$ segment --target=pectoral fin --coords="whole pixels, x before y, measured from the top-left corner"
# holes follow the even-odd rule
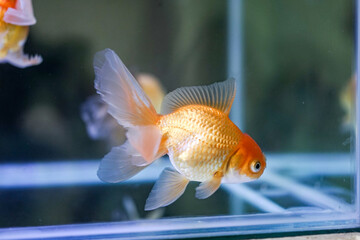
[[[145,210],[147,211],[166,206],[172,203],[178,199],[184,192],[186,187],[189,182],[189,180],[175,170],[170,168],[164,169],[159,178],[155,184],[149,195],[148,199],[146,201]]]
[[[33,13],[33,9],[31,0],[18,0],[14,10],[14,8],[8,8],[4,15],[4,19],[3,17],[4,22],[20,26],[28,26],[36,24],[36,20]]]
[[[196,189],[196,195],[195,193],[196,198],[201,199],[205,199],[212,195],[219,187],[221,183],[221,177],[215,177],[215,176],[211,179],[201,183]]]

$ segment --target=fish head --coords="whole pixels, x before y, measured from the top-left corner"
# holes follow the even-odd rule
[[[263,173],[266,167],[266,158],[257,143],[248,135],[244,134],[239,145],[239,147],[231,157],[225,177],[225,182],[246,182],[254,180],[260,177]]]

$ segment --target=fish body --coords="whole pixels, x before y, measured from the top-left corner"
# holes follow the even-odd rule
[[[3,35],[7,37],[3,41],[3,45],[0,52],[0,57],[5,57],[7,54],[7,50],[12,49],[17,50],[18,46],[17,42],[23,39],[27,36],[28,30],[28,26],[18,26],[8,23],[4,21],[5,14],[9,8],[15,8],[16,2],[16,0],[1,0],[0,3],[0,31]],[[6,32],[10,33],[6,35],[5,34]]]
[[[220,83],[216,83],[206,86],[186,87],[180,88],[166,95],[163,101],[161,114],[158,114],[143,90],[118,57],[112,50],[107,49],[96,54],[94,59],[95,81],[95,87],[102,98],[108,105],[108,111],[117,121],[121,125],[127,128],[127,141],[122,145],[114,148],[101,161],[98,172],[98,177],[102,180],[108,182],[117,182],[129,179],[163,155],[168,154],[174,168],[166,168],[161,174],[150,193],[145,206],[145,210],[150,210],[169,205],[183,194],[189,181],[197,181],[201,184],[196,188],[196,198],[203,199],[209,197],[218,189],[221,183],[239,183],[255,180],[261,176],[266,166],[266,159],[257,143],[248,135],[242,132],[229,118],[229,114],[235,95],[235,81],[231,79]]]
[[[31,0],[0,0],[0,63],[4,63],[8,62],[15,66],[20,68],[24,68],[30,66],[40,64],[42,60],[41,56],[37,55],[33,56],[29,56],[23,52],[23,48],[29,33],[29,26],[35,24],[36,20],[33,14],[32,4]]]
[[[192,181],[204,181],[210,178],[216,172],[224,172],[230,155],[234,152],[239,144],[242,133],[233,123],[226,114],[214,108],[201,105],[189,105],[181,108],[172,113],[162,116],[158,125],[161,130],[161,134],[167,138],[166,145],[171,160],[174,167],[187,178]]]

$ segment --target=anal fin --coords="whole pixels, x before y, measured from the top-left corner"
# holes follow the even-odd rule
[[[152,189],[146,202],[145,209],[147,211],[166,206],[172,203],[178,199],[184,192],[189,182],[189,180],[175,170],[171,168],[164,169],[159,178]]]
[[[128,179],[135,175],[148,165],[137,166],[139,165],[134,165],[134,162],[144,162],[145,160],[138,154],[136,154],[128,142],[126,142],[122,145],[117,147],[112,148],[111,152],[106,155],[101,161],[97,174],[100,180],[113,183],[127,180]]]

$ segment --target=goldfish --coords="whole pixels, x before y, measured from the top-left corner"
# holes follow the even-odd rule
[[[97,174],[101,181],[113,183],[127,180],[141,171],[163,155],[168,154],[172,167],[164,169],[155,183],[146,201],[145,210],[151,210],[167,206],[177,200],[184,192],[190,181],[200,182],[195,195],[199,199],[205,199],[215,193],[222,183],[241,183],[258,179],[263,173],[266,166],[266,158],[258,144],[247,134],[242,132],[229,118],[229,114],[236,92],[235,80],[231,78],[223,82],[215,83],[207,86],[181,87],[167,94],[164,98],[160,115],[158,114],[139,84],[127,69],[116,53],[108,48],[95,54],[94,60],[95,86],[97,92],[108,105],[108,111],[117,121],[121,125],[127,128],[127,140],[123,145],[115,147],[101,160]]]
[[[161,111],[161,106],[165,95],[165,91],[159,79],[153,75],[148,73],[139,73],[135,75],[137,80],[145,93],[148,97],[150,101],[153,105],[156,111],[159,112]]]
[[[35,24],[36,20],[33,13],[32,3],[31,0],[0,0],[0,63],[5,63],[7,62],[19,68],[23,68],[31,66],[40,64],[42,61],[42,57],[38,55],[32,56],[27,55],[23,52],[23,48],[27,38],[29,31],[29,26]]]
[[[99,95],[90,96],[81,106],[81,116],[86,125],[86,129],[88,134],[91,139],[96,140],[106,140],[109,146],[113,146],[124,142],[126,138],[126,130],[120,125],[117,122],[107,111],[108,107],[106,103],[103,101]],[[148,96],[156,111],[160,113],[161,105],[162,101],[165,95],[165,91],[163,87],[158,78],[151,74],[145,73],[140,73],[136,74],[136,80],[137,80],[147,96]]]
[[[354,130],[355,128],[355,121],[356,123],[355,116],[355,106],[356,86],[356,78],[355,73],[350,79],[346,85],[341,91],[339,96],[340,104],[343,109],[345,113],[345,115],[342,121],[342,128],[348,130]]]

